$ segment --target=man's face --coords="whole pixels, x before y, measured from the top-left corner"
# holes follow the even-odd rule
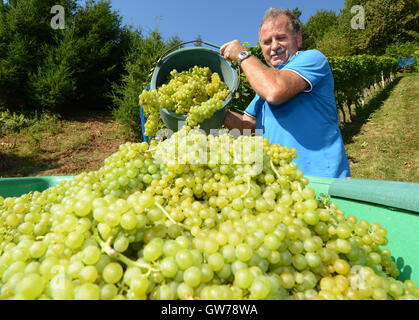
[[[262,26],[260,30],[260,38],[259,38],[262,51],[267,64],[275,68],[282,64],[286,63],[298,50],[302,43],[301,31],[296,35],[290,30],[289,26],[290,20],[286,15],[281,15],[274,20],[267,20]]]

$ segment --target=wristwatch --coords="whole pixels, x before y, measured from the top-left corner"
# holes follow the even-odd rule
[[[251,56],[252,54],[248,51],[243,51],[241,52],[240,52],[238,56],[238,60],[237,60],[239,64],[240,65],[242,61]]]

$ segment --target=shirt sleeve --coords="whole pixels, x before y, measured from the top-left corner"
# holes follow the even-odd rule
[[[244,113],[251,117],[256,119],[256,118],[262,107],[264,101],[263,100],[260,96],[256,94],[254,98],[250,103],[246,109],[245,109]]]
[[[329,64],[326,57],[318,50],[310,50],[301,52],[293,59],[289,63],[285,65],[283,69],[289,70],[296,73],[309,83],[309,88],[304,92],[311,92],[318,82],[331,72]]]

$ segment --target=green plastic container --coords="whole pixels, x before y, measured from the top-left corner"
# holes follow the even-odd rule
[[[220,127],[226,114],[226,107],[231,101],[239,85],[239,78],[237,70],[232,63],[226,60],[220,55],[218,51],[203,47],[186,47],[175,51],[159,59],[154,70],[150,84],[152,90],[155,90],[163,84],[168,83],[168,79],[172,70],[175,69],[179,72],[185,71],[196,65],[202,67],[209,67],[212,72],[217,72],[220,76],[221,80],[225,82],[229,89],[230,93],[225,100],[220,110],[216,111],[214,115],[210,118],[205,120],[200,124],[200,128],[208,134],[211,129],[216,129]],[[174,132],[178,131],[186,122],[186,116],[177,114],[166,109],[161,109],[160,113],[162,120],[168,128]]]
[[[42,177],[34,177],[12,178],[0,178],[0,196],[5,197],[17,197],[24,194],[28,193],[32,191],[38,191],[40,192],[58,184],[63,181],[68,180],[72,180],[74,176],[46,176]]]
[[[340,179],[313,177],[307,176],[310,181],[309,186],[315,189],[318,197],[323,193],[329,196],[334,203],[345,212],[346,217],[352,215],[370,222],[379,222],[387,231],[388,244],[387,246],[401,271],[399,279],[404,280],[411,279],[419,286],[419,255],[418,251],[419,245],[419,183],[414,183],[358,179]],[[0,179],[0,195],[4,197],[17,196],[33,191],[42,191],[61,182],[73,178],[68,176],[50,177],[6,178]]]
[[[356,216],[359,220],[364,219],[370,222],[379,222],[388,232],[387,236],[388,242],[387,246],[396,262],[400,271],[399,279],[403,281],[409,279],[413,280],[417,286],[419,283],[419,183],[400,182],[363,179],[338,179],[315,177],[307,177],[310,181],[309,186],[315,189],[318,196],[322,193],[327,194],[338,207],[344,211],[346,217],[350,215]]]

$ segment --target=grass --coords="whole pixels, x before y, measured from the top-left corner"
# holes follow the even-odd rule
[[[418,102],[419,84],[419,73],[403,74],[374,97],[370,99],[363,109],[358,110],[352,121],[343,126],[342,131],[346,149],[349,158],[352,176],[356,178],[402,181],[419,182],[419,106]]]
[[[401,74],[396,80],[374,96],[370,96],[364,107],[357,110],[352,107],[352,121],[343,124],[341,129],[351,167],[352,177],[357,178],[419,182],[419,107],[418,103],[419,73]],[[85,171],[96,170],[102,166],[104,159],[118,150],[119,145],[129,140],[111,114],[93,114],[89,113],[65,119],[45,119],[17,133],[12,132],[0,134],[0,177],[72,175]]]

